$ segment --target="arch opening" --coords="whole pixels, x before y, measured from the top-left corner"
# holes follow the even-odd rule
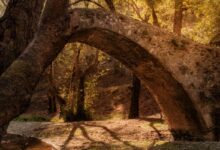
[[[71,38],[71,42],[75,42],[75,41],[87,44],[102,50],[103,51],[118,60],[135,73],[140,79],[143,83],[143,85],[147,88],[158,104],[160,108],[165,115],[169,126],[172,133],[175,139],[182,138],[183,133],[186,138],[201,139],[200,133],[201,135],[202,126],[201,119],[188,95],[183,88],[162,65],[159,61],[146,51],[146,50],[136,43],[123,36],[106,29],[98,28],[91,28],[82,30],[75,33]],[[197,137],[194,136],[197,135]]]

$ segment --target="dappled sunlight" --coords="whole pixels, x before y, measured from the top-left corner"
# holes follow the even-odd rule
[[[59,116],[57,115],[53,117],[49,120],[52,122],[58,123],[56,122],[62,123],[60,122],[65,122],[65,120]]]
[[[161,122],[161,125],[156,127],[157,129],[151,127],[151,123],[151,122],[143,120],[130,120],[125,120],[117,121],[113,120],[105,121],[76,122],[72,123],[39,123],[35,122],[29,123],[24,123],[12,122],[8,130],[9,133],[13,132],[13,133],[22,135],[35,137],[40,139],[52,145],[56,148],[69,149],[67,148],[74,149],[78,149],[103,146],[106,147],[115,147],[113,146],[126,147],[131,149],[140,148],[144,148],[141,146],[146,146],[146,142],[147,143],[152,140],[163,140],[168,141],[172,140],[170,133],[167,130],[167,126]],[[158,120],[154,120],[152,123],[157,122],[158,124]],[[161,132],[159,136],[157,132]],[[25,130],[27,127],[29,131]],[[162,134],[163,138],[160,138]],[[20,130],[18,131],[18,127]]]

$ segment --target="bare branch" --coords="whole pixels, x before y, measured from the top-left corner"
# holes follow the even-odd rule
[[[114,5],[113,0],[105,0],[105,1],[109,8],[112,12],[116,12],[115,6]]]
[[[131,3],[129,3],[133,8],[133,9],[136,13],[138,17],[141,21],[145,21],[145,20],[141,15],[140,10],[134,0],[132,0]]]
[[[91,0],[79,0],[74,2],[70,4],[69,3],[69,7],[70,7],[79,3],[85,1],[92,3],[103,9],[105,9],[103,6],[96,2]]]

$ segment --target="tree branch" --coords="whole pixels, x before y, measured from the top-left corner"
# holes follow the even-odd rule
[[[103,9],[105,9],[103,6],[96,2],[91,0],[79,0],[74,2],[70,4],[69,3],[69,7],[70,7],[84,1],[87,1],[94,4]]]
[[[116,12],[115,6],[114,5],[113,0],[105,0],[106,3],[108,7],[112,12]]]
[[[134,0],[132,0],[131,3],[128,3],[133,7],[133,11],[134,10],[141,21],[145,21],[145,20],[141,15],[140,11],[137,5]]]

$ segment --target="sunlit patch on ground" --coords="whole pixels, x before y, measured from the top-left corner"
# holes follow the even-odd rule
[[[34,146],[42,149],[42,147],[47,146],[46,142],[54,147],[59,150],[84,150],[82,149],[91,150],[220,150],[220,142],[173,142],[173,141],[167,126],[163,121],[157,119],[151,118],[145,118],[147,119],[111,121],[113,120],[105,121],[76,122],[70,123],[63,123],[41,122],[11,122],[7,132],[17,134],[38,138],[46,143],[42,143],[35,143]]]
[[[158,141],[172,141],[172,137],[167,129],[167,125],[165,125],[162,121],[151,119],[150,122],[146,119],[144,120],[139,119],[137,120],[130,120],[110,121],[95,121],[85,122],[63,123],[41,122],[11,122],[8,131],[10,133],[18,134],[28,136],[35,137],[54,146],[55,148],[60,149],[97,149],[142,149],[151,146],[155,140],[158,145]],[[158,126],[154,128],[154,122]]]

